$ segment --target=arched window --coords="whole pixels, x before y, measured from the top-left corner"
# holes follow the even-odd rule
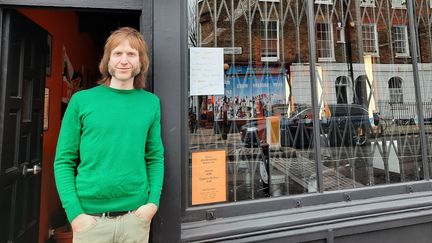
[[[394,77],[390,79],[388,83],[389,91],[390,103],[403,103],[403,96],[402,83],[402,79],[399,77]]]
[[[360,75],[355,81],[354,87],[355,87],[355,95],[354,99],[356,104],[358,104],[367,106],[368,104],[368,96],[366,86],[369,83],[368,78],[366,75]]]
[[[336,94],[337,104],[346,104],[348,103],[347,92],[347,88],[349,83],[348,80],[349,80],[348,77],[344,76],[341,76],[337,78],[335,84],[336,90]]]

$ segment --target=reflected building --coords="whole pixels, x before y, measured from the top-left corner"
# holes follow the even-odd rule
[[[231,151],[232,156],[227,158],[234,164],[231,170],[233,201],[238,200],[235,191],[238,187],[236,180],[246,173],[252,173],[248,178],[262,179],[261,175],[254,175],[248,167],[242,172],[239,161],[261,160],[249,148],[259,149],[262,143],[271,144],[270,162],[274,175],[283,175],[284,195],[317,192],[317,174],[323,176],[322,190],[327,191],[421,180],[423,175],[417,106],[418,98],[415,91],[414,80],[413,57],[418,57],[419,78],[425,123],[432,119],[432,87],[428,78],[432,73],[431,54],[432,48],[431,17],[431,1],[414,1],[417,24],[416,55],[412,55],[408,10],[405,0],[379,1],[314,0],[313,26],[308,25],[307,10],[307,1],[295,0],[200,0],[190,8],[194,26],[189,34],[195,46],[224,48],[225,76],[225,95],[191,97],[190,110],[200,116],[200,128],[212,128],[215,135],[220,133],[225,143],[210,142],[209,137],[193,144],[197,151],[213,147]],[[313,29],[313,45],[309,45],[308,27]],[[315,81],[311,74],[311,57],[315,64]],[[313,128],[319,126],[319,139],[315,140]],[[317,173],[317,161],[321,161],[322,166]],[[277,117],[275,125],[269,120],[273,117]],[[316,104],[313,103],[312,95],[316,95]]]

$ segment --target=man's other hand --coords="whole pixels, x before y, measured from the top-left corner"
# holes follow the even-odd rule
[[[156,205],[152,203],[147,203],[149,204],[143,205],[140,207],[134,212],[137,217],[150,221],[151,221],[153,217],[156,213],[158,209]]]
[[[78,232],[83,231],[95,224],[96,224],[96,219],[93,217],[89,215],[85,214],[79,214],[71,223],[71,225],[73,232]]]

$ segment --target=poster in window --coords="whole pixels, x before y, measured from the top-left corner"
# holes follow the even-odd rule
[[[220,202],[224,202],[227,200],[226,187],[226,153],[224,149],[219,151],[214,151],[198,152],[192,153],[192,205],[199,205]]]

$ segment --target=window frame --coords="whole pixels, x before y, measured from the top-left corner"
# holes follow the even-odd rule
[[[334,40],[333,23],[330,21],[322,21],[320,22],[316,22],[315,25],[315,34],[317,37],[317,26],[318,24],[322,24],[327,25],[328,28],[326,29],[328,30],[326,36],[330,36],[330,40],[325,40],[330,43],[330,50],[329,48],[330,56],[328,57],[319,57],[319,51],[318,42],[322,40],[320,40],[316,39],[316,43],[317,47],[316,46],[317,52],[318,62],[332,62],[336,61],[335,58],[335,51]]]
[[[392,104],[403,104],[403,80],[399,77],[393,77],[388,81],[389,99],[389,103]]]
[[[409,43],[408,36],[408,27],[405,25],[394,25],[391,27],[395,29],[398,28],[403,28],[402,36],[405,38],[402,40],[396,40],[395,37],[395,32],[394,30],[392,31],[393,35],[393,40],[394,44],[393,44],[395,55],[395,57],[400,57],[404,58],[406,57],[410,57]],[[396,50],[396,41],[399,41],[404,43],[405,47],[405,51],[404,53],[398,52]]]
[[[391,3],[392,9],[406,9],[407,1],[408,0],[392,0]],[[401,2],[404,1],[404,4]],[[398,3],[396,2],[400,2],[400,4]]]
[[[276,32],[276,41],[277,49],[276,47],[277,55],[276,57],[271,57],[265,56],[263,51],[261,51],[265,48],[261,45],[260,54],[260,60],[263,62],[278,62],[280,59],[280,41],[279,24],[279,20],[271,19],[261,19],[260,22],[260,40],[261,44],[263,41],[275,40],[271,38],[269,38],[265,39],[262,35],[262,27],[261,27],[263,22],[276,22],[276,27],[277,25]],[[268,30],[267,28],[267,34],[268,32],[269,28]]]
[[[360,7],[376,7],[375,0],[359,0],[361,1],[360,3]]]
[[[361,29],[362,27],[362,38],[363,50],[364,54],[367,54],[372,56],[379,57],[379,48],[378,44],[379,40],[378,39],[377,24],[375,23],[370,23],[366,24],[362,24]],[[373,52],[365,51],[365,33],[363,27],[373,27],[373,32],[374,40],[373,38],[374,44],[375,52]]]

